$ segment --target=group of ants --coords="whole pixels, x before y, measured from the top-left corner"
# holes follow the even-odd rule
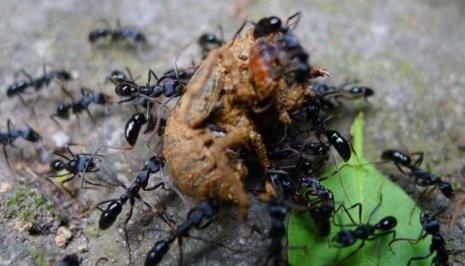
[[[299,125],[299,129],[283,128],[285,134],[270,146],[269,156],[273,161],[274,168],[266,170],[265,175],[278,192],[278,197],[268,202],[268,211],[271,221],[268,233],[270,241],[266,264],[277,265],[288,264],[284,256],[286,232],[285,220],[290,210],[305,211],[314,219],[318,235],[328,238],[332,225],[336,224],[333,217],[339,211],[344,211],[352,221],[353,229],[344,229],[333,235],[332,244],[340,249],[360,243],[345,259],[357,253],[367,241],[391,235],[390,247],[396,242],[405,240],[415,245],[431,235],[430,253],[410,258],[407,264],[433,256],[432,265],[451,265],[449,257],[452,251],[446,248],[446,240],[440,232],[440,223],[436,217],[444,210],[433,215],[426,211],[421,212],[420,221],[423,231],[418,239],[395,238],[396,217],[387,216],[374,223],[369,220],[381,206],[382,198],[370,214],[366,224],[361,221],[362,204],[358,203],[348,208],[335,203],[333,192],[320,182],[326,178],[317,177],[331,156],[331,146],[346,163],[353,153],[350,143],[337,131],[328,129],[326,125],[329,112],[339,107],[343,100],[366,99],[374,94],[373,90],[357,83],[346,83],[336,86],[312,81],[314,96],[300,109],[291,114],[291,118]],[[147,84],[138,84],[129,70],[124,71],[114,70],[106,80],[114,84],[115,93],[121,98],[119,103],[132,103],[137,111],[127,122],[124,133],[130,148],[118,147],[122,149],[130,149],[135,145],[144,125],[144,133],[153,132],[162,136],[165,123],[159,112],[154,116],[150,110],[158,103],[158,108],[164,108],[171,99],[179,98],[196,70],[194,66],[186,69],[173,68],[159,77],[149,69]],[[43,75],[34,77],[22,69],[16,73],[14,83],[7,88],[7,97],[17,97],[27,106],[24,96],[32,91],[38,92],[55,81],[60,84],[62,90],[70,100],[59,104],[55,113],[49,117],[55,121],[70,119],[70,114],[78,115],[85,112],[96,122],[88,108],[92,105],[105,105],[113,103],[109,95],[82,87],[80,96],[77,100],[62,84],[73,79],[73,74],[64,70],[47,70],[44,65]],[[149,204],[141,198],[140,192],[166,188],[163,182],[149,186],[150,177],[164,170],[164,157],[154,154],[146,161],[130,186],[117,182],[125,191],[119,198],[106,200],[96,204],[100,211],[99,228],[104,230],[112,226],[128,201],[130,206],[129,212],[124,222],[124,230],[127,246],[131,255],[126,227],[131,219],[135,202],[140,201],[150,208]],[[68,144],[65,152],[53,152],[60,158],[50,161],[50,169],[56,174],[46,178],[61,178],[60,183],[65,192],[72,193],[63,185],[76,177],[80,178],[81,187],[102,185],[87,179],[84,174],[98,172],[102,149],[115,147],[101,147],[92,153],[75,153],[69,148],[75,144]],[[189,233],[193,228],[204,229],[213,221],[220,207],[218,203],[212,200],[201,203],[188,212],[186,219],[171,232],[168,237],[155,243],[146,258],[145,265],[157,265],[168,251],[172,243],[184,237],[193,237]],[[417,186],[438,189],[446,198],[454,198],[454,190],[450,183],[422,168],[423,153],[409,154],[399,150],[385,150],[381,156],[383,162],[391,162],[404,174],[412,178]],[[143,33],[130,27],[123,27],[118,23],[116,28],[106,27],[89,32],[89,41],[93,44],[100,42],[126,42],[136,46],[144,45],[148,40]],[[8,167],[14,172],[8,159],[7,146],[16,147],[14,142],[20,138],[32,143],[40,143],[42,138],[36,130],[28,126],[17,130],[9,119],[6,131],[0,133],[0,141]],[[285,33],[290,30],[278,17],[270,16],[253,23],[255,34],[266,34],[279,31]],[[222,46],[225,42],[222,34],[204,33],[197,39],[204,59],[212,49]],[[348,211],[359,207],[359,222],[355,222]],[[304,134],[314,133],[314,138],[298,138]],[[172,221],[160,215],[172,227]],[[164,95],[164,103],[158,100]],[[322,142],[321,135],[327,140]],[[300,12],[292,17],[300,16]]]

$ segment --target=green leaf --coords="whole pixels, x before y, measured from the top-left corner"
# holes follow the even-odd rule
[[[420,210],[412,199],[399,187],[378,171],[372,163],[363,157],[363,114],[359,113],[352,127],[353,147],[355,152],[348,163],[340,165],[339,174],[332,175],[335,171],[335,167],[326,170],[322,176],[332,176],[322,182],[326,187],[333,191],[337,207],[341,203],[348,208],[356,203],[361,203],[363,207],[362,216],[362,223],[366,223],[370,213],[380,201],[380,194],[382,194],[382,206],[372,217],[370,223],[374,224],[384,217],[390,215],[396,217],[398,221],[396,228],[397,238],[406,238],[417,239],[422,229],[419,220]],[[291,213],[288,228],[288,258],[291,265],[332,265],[336,262],[340,265],[406,265],[410,258],[429,254],[430,237],[415,245],[404,241],[395,242],[393,246],[394,254],[389,250],[388,243],[392,239],[392,235],[383,236],[375,240],[365,242],[364,247],[351,257],[345,258],[360,245],[361,241],[357,241],[353,246],[340,249],[328,244],[336,233],[342,230],[341,226],[332,225],[329,240],[318,236],[313,221],[307,212]],[[335,215],[335,220],[341,224],[351,224],[350,220],[346,212],[342,210]],[[412,265],[431,265],[431,258],[425,260],[412,262]],[[357,209],[355,208],[349,211],[355,222],[359,223]],[[344,227],[352,229],[355,227]]]

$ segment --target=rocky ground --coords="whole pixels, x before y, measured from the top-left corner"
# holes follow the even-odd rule
[[[365,110],[366,126],[367,157],[376,160],[383,149],[394,148],[425,152],[425,163],[436,172],[450,177],[454,184],[461,185],[465,174],[465,138],[462,133],[465,126],[465,50],[463,46],[465,39],[465,2],[458,0],[447,1],[428,0],[397,1],[323,0],[301,1],[147,1],[78,1],[74,0],[56,1],[1,1],[0,17],[0,86],[5,89],[13,80],[14,73],[22,67],[34,75],[41,74],[43,64],[72,70],[80,76],[67,87],[76,92],[81,85],[111,93],[112,87],[103,81],[112,70],[128,67],[144,81],[149,67],[160,73],[173,66],[173,59],[185,45],[196,40],[201,33],[214,30],[222,24],[226,38],[230,37],[245,18],[254,20],[273,14],[286,17],[298,10],[304,12],[296,33],[311,52],[313,62],[329,69],[334,76],[328,80],[336,84],[345,80],[358,79],[375,89],[377,95],[370,100],[370,105],[359,103],[349,105],[342,114],[334,119],[338,128],[347,133],[353,116],[361,108]],[[101,256],[109,260],[101,265],[126,265],[128,261],[121,230],[116,225],[104,232],[97,229],[98,212],[93,207],[96,202],[121,195],[122,189],[103,189],[79,191],[78,203],[43,179],[49,167],[38,162],[36,153],[27,143],[17,141],[18,146],[23,147],[26,164],[20,163],[18,150],[7,149],[18,176],[15,183],[3,160],[0,169],[0,265],[49,265],[68,254],[77,253],[85,265],[94,265]],[[39,93],[40,97],[29,95],[25,97],[29,105],[35,107],[38,124],[32,112],[16,98],[7,98],[3,91],[0,97],[0,122],[5,123],[10,117],[18,128],[27,124],[40,129],[47,147],[52,147],[67,139],[91,146],[77,147],[82,151],[93,151],[99,144],[123,145],[123,126],[133,111],[128,107],[111,107],[106,111],[96,108],[97,125],[85,115],[57,125],[48,118],[62,96],[56,83]],[[222,212],[217,222],[199,235],[237,249],[254,251],[240,253],[217,247],[215,243],[190,240],[183,245],[185,263],[200,265],[250,265],[262,262],[266,255],[266,243],[259,234],[250,234],[250,224],[257,224],[263,231],[266,227],[267,215],[262,205],[255,201],[247,224],[237,221],[235,210]],[[101,25],[99,20],[106,19],[113,24],[118,17],[124,25],[132,25],[142,30],[148,37],[150,47],[137,51],[116,47],[91,47],[86,36],[90,30]],[[169,227],[137,203],[129,231],[135,264],[139,265],[154,242],[164,236]],[[110,181],[117,176],[128,184],[151,152],[142,139],[133,152],[107,150],[101,178]],[[166,212],[178,222],[194,203],[181,201],[176,194],[165,192],[144,193],[146,201],[166,207]],[[456,222],[443,228],[452,249],[460,249],[465,242],[465,212],[458,209]],[[393,167],[381,166],[382,170],[388,173],[409,191],[414,189]],[[192,45],[184,51],[178,64],[189,65],[192,57],[198,54],[196,46]],[[434,208],[448,203],[439,196],[420,204],[426,208]],[[175,245],[163,263],[170,266],[178,260],[179,248]],[[443,225],[449,225],[451,220],[444,216]],[[42,154],[45,160],[49,154]]]

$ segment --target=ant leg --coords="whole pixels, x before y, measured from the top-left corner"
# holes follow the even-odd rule
[[[338,261],[342,261],[351,257],[357,253],[360,249],[362,249],[365,243],[365,242],[366,241],[362,240],[361,244],[353,251],[348,255],[343,258],[344,259],[342,259]],[[338,264],[339,263],[335,264],[338,265]]]
[[[254,26],[257,24],[251,21],[246,21],[248,20],[244,21],[235,33],[232,39],[232,41],[230,45],[228,46],[231,47],[233,46],[235,41],[239,36],[242,31],[247,24],[250,23],[254,25]]]
[[[110,202],[113,202],[118,200],[116,199],[109,199],[111,200],[106,200],[98,203],[95,207],[101,211],[103,212],[105,210],[101,208],[101,206]]]
[[[118,101],[118,104],[122,104],[123,103],[132,101],[138,97],[136,96],[132,96],[134,97],[131,97]]]
[[[75,175],[70,176],[72,177],[67,178],[59,183],[61,184],[60,185],[63,189],[64,190],[73,198],[74,198],[78,195],[73,195],[73,193],[67,188],[66,188],[64,184],[72,180],[75,176]]]
[[[379,202],[378,203],[372,211],[370,212],[367,223],[370,223],[371,219],[376,212],[378,211],[382,204],[382,194],[380,194]],[[361,218],[361,212],[359,214]],[[360,209],[361,210],[361,206]]]
[[[128,74],[128,76],[130,80],[130,81],[134,81],[133,75],[132,74],[129,68],[130,67],[127,67],[125,68]]]
[[[18,97],[23,105],[27,107],[29,107],[29,106],[25,100],[22,95],[18,94]]]
[[[97,124],[95,119],[87,107],[85,110],[85,111],[95,126]]]
[[[73,96],[64,86],[60,86],[60,87],[64,94],[65,93],[74,103],[75,101],[75,100]]]
[[[15,79],[17,78],[17,74],[21,73],[26,76],[30,83],[33,83],[34,80],[31,75],[26,72],[22,67],[16,74],[15,72]]]
[[[289,17],[288,18],[286,22],[286,24],[289,28],[290,31],[294,30],[297,26],[301,18],[302,13],[303,12],[299,11]],[[291,23],[290,22],[295,18],[295,21]]]
[[[410,258],[407,264],[407,266],[410,266],[412,262],[412,261],[419,260],[423,260],[428,258],[434,253],[430,253],[430,254],[423,256],[416,257]]]
[[[7,165],[9,169],[12,174],[14,180],[18,179],[17,178],[16,174],[12,167],[8,157],[5,145],[2,146],[2,147],[5,159],[7,163]]]
[[[125,220],[123,227],[124,235],[125,235],[125,239],[127,246],[129,258],[130,265],[132,262],[132,258],[130,245],[128,233],[127,228],[128,223],[131,218],[133,213],[134,203],[135,202],[131,201],[131,206],[128,215]]]
[[[148,72],[148,78],[147,85],[148,87],[151,83],[152,75],[153,77],[158,83],[159,79],[158,77],[152,69],[149,69]]]
[[[422,230],[421,229],[419,237],[416,239],[402,238],[392,239],[388,244],[391,250],[392,250],[392,247],[390,246],[394,245],[392,244],[398,241],[408,241],[409,243],[414,245],[417,244],[428,236],[428,234]]]
[[[337,226],[352,226],[357,225],[357,224],[350,213],[349,210],[353,208],[358,207],[359,209],[359,213],[361,213],[361,203],[358,203],[348,208],[344,207],[346,206],[342,204],[337,208],[335,209],[333,217],[333,224]],[[335,214],[341,210],[342,208],[349,218],[351,220],[352,224],[339,224],[334,221]]]
[[[145,191],[151,191],[156,189],[160,187],[162,187],[163,190],[166,190],[166,188],[164,184],[164,182],[160,182],[162,183],[159,183],[151,187],[145,188],[142,189]]]
[[[422,164],[424,157],[424,152],[416,152],[409,154],[412,155],[418,156],[417,160],[415,161],[413,165],[416,167],[420,167],[421,163]]]
[[[111,30],[111,27],[109,21],[106,19],[100,19],[96,22],[99,22],[103,23],[108,30]]]
[[[180,254],[179,259],[179,264],[177,265],[183,265],[183,256],[182,241],[182,237],[178,237],[178,242]]]

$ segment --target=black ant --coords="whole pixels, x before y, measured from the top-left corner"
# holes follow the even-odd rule
[[[88,114],[91,119],[95,122],[95,121],[89,110],[89,106],[93,103],[99,105],[108,105],[111,101],[111,97],[103,93],[96,93],[89,89],[85,88],[81,88],[81,97],[77,100],[75,100],[71,93],[62,87],[62,91],[69,96],[72,100],[72,102],[66,103],[60,103],[57,108],[56,114],[51,115],[51,117],[57,124],[58,122],[53,118],[56,117],[63,119],[69,119],[70,111],[74,114],[78,115],[84,111]]]
[[[257,23],[252,22],[254,26],[253,34],[255,39],[267,36],[271,34],[280,32],[284,34],[293,29],[297,25],[300,20],[301,12],[297,12],[288,18],[286,23],[287,27],[283,27],[282,23],[280,18],[276,16],[272,16],[260,19]],[[290,23],[294,18],[296,19],[294,22]],[[288,25],[292,25],[293,28],[288,27]]]
[[[202,58],[206,58],[209,53],[209,52],[222,46],[224,42],[224,38],[223,37],[219,37],[212,33],[204,33],[199,37],[197,42],[201,49],[202,54]]]
[[[136,178],[129,188],[121,182],[118,183],[126,190],[118,199],[112,199],[103,201],[97,204],[97,207],[102,213],[99,220],[99,228],[102,230],[108,229],[116,220],[118,216],[121,212],[124,205],[129,201],[130,205],[130,209],[125,221],[123,229],[128,247],[130,262],[131,260],[131,253],[128,238],[127,227],[128,223],[132,216],[134,204],[136,200],[142,201],[147,207],[151,208],[151,206],[146,202],[142,200],[139,193],[141,189],[144,191],[151,191],[161,187],[166,190],[163,182],[147,188],[150,176],[160,171],[164,164],[164,158],[157,156],[151,156],[145,163],[141,171],[137,174]],[[106,203],[106,208],[104,209],[100,207]]]
[[[49,179],[54,178],[67,177],[62,181],[60,181],[62,187],[70,196],[74,195],[63,185],[78,176],[80,177],[80,188],[93,188],[91,187],[84,187],[84,184],[87,184],[95,186],[104,186],[101,184],[95,183],[87,179],[85,176],[86,173],[95,173],[100,171],[96,163],[102,155],[98,154],[101,148],[97,149],[94,153],[80,153],[76,154],[71,151],[70,146],[74,144],[67,144],[66,150],[71,157],[69,157],[64,154],[57,152],[53,153],[63,159],[56,159],[50,162],[50,167],[57,175],[48,176],[47,179],[53,184],[55,183]],[[63,170],[66,170],[66,173],[58,173]]]
[[[410,266],[413,261],[426,259],[433,255],[436,252],[431,265],[440,266],[447,266],[451,265],[449,262],[449,252],[446,248],[446,242],[444,238],[440,233],[440,222],[436,219],[436,215],[432,215],[425,211],[420,214],[420,222],[422,227],[422,231],[417,239],[411,239],[401,238],[393,239],[389,244],[390,248],[394,242],[401,241],[407,241],[412,244],[416,244],[425,239],[429,235],[431,235],[430,253],[428,255],[410,258],[407,265]]]
[[[361,85],[357,83],[344,83],[337,87],[328,85],[324,83],[316,83],[318,84],[312,85],[313,91],[317,93],[317,97],[322,101],[322,107],[334,107],[335,105],[331,99],[339,103],[339,98],[349,99],[350,100],[363,98],[363,99],[367,100],[367,98],[374,95],[374,90],[366,86]]]
[[[106,27],[102,28],[96,29],[90,32],[88,37],[89,41],[93,44],[102,39],[106,39],[111,42],[115,42],[128,41],[131,43],[139,46],[147,43],[147,39],[145,35],[141,32],[135,29],[128,27],[122,27],[119,20],[116,21],[116,29],[112,29],[107,20],[102,20]]]
[[[444,181],[438,176],[420,168],[419,168],[423,160],[423,152],[412,153],[411,155],[417,155],[418,157],[413,163],[411,156],[401,151],[397,150],[387,150],[382,153],[381,158],[386,161],[392,161],[401,172],[416,179],[415,182],[418,186],[426,187],[433,186],[433,189],[438,188],[444,196],[450,199],[454,196],[454,191],[451,184],[448,182]]]
[[[298,110],[293,114],[294,120],[300,121],[296,119],[299,114],[303,114],[304,118],[310,125],[310,131],[314,131],[316,136],[318,140],[322,143],[320,139],[322,134],[325,136],[329,144],[334,147],[343,160],[346,162],[350,159],[352,153],[352,149],[348,141],[337,131],[328,129],[325,125],[325,121],[320,117],[321,103],[314,100],[310,100],[299,110]]]
[[[204,229],[212,222],[214,217],[218,211],[218,205],[213,201],[205,201],[198,206],[189,211],[185,222],[178,226],[167,238],[163,240],[157,241],[150,251],[148,253],[145,262],[144,266],[150,266],[157,265],[163,258],[168,251],[171,244],[178,238],[180,242],[183,237],[188,237],[189,233],[192,228]]]
[[[52,80],[56,79],[64,81],[68,81],[73,79],[72,74],[64,70],[48,71],[47,72],[46,67],[44,64],[43,69],[43,75],[36,78],[34,78],[28,73],[24,69],[20,69],[15,75],[15,82],[7,88],[7,96],[10,97],[16,96],[20,97],[21,101],[25,104],[25,102],[21,95],[25,93],[28,88],[33,88],[38,91],[45,87],[48,87]],[[17,80],[18,73],[22,73],[25,77],[26,75],[27,80]]]
[[[10,170],[14,176],[14,172],[9,160],[6,148],[8,146],[16,147],[14,143],[16,139],[21,138],[29,142],[36,143],[41,141],[41,137],[39,133],[30,127],[28,126],[24,129],[14,129],[14,125],[9,118],[7,121],[7,132],[0,132],[0,145],[2,145],[3,153],[8,166]]]
[[[374,215],[381,206],[382,202],[382,195],[380,195],[380,201],[371,212],[366,223],[361,224],[362,216],[362,206],[360,202],[346,209],[343,204],[334,212],[337,213],[342,207],[353,224],[343,225],[341,226],[356,226],[356,228],[352,230],[351,229],[339,231],[333,238],[333,242],[339,249],[339,253],[342,248],[352,246],[359,240],[361,241],[360,245],[343,259],[347,259],[357,253],[364,245],[366,241],[375,240],[383,236],[393,234],[392,240],[396,238],[396,233],[395,228],[397,224],[397,219],[392,216],[386,216],[373,225],[370,222]],[[358,207],[359,223],[355,222],[349,212],[349,210]]]
[[[268,249],[268,256],[265,265],[267,265],[271,261],[273,265],[277,266],[280,265],[287,264],[287,262],[283,256],[283,240],[286,236],[286,226],[284,221],[289,211],[287,207],[283,204],[272,200],[269,204],[269,208],[268,212],[271,218],[271,225],[269,231],[269,238],[272,240]]]

